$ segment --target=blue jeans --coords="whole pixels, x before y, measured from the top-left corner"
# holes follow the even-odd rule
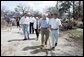
[[[58,30],[51,30],[50,34],[51,42],[51,46],[54,47],[55,47],[55,43],[57,43],[59,34],[58,35]]]
[[[22,24],[22,28],[25,40],[27,38],[29,38],[28,26],[28,24]]]

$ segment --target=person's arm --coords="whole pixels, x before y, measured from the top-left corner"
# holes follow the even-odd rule
[[[39,31],[41,31],[41,18],[39,21]]]
[[[48,23],[49,27],[49,31],[51,31],[51,28],[50,19]]]
[[[20,27],[21,27],[23,21],[21,20],[23,19],[22,17],[19,21]]]
[[[61,20],[59,18],[59,27],[62,27]]]
[[[41,26],[41,20],[39,20],[39,30]]]
[[[33,27],[35,31],[35,27],[36,21],[34,21],[33,26]]]
[[[22,17],[19,21],[19,24],[21,24]]]
[[[49,30],[51,30],[51,25],[49,25]]]

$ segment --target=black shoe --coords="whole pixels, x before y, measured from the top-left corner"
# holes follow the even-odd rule
[[[55,50],[55,47],[53,47],[49,50]]]
[[[57,45],[57,43],[55,43],[55,48]]]
[[[26,40],[28,39],[24,39],[22,40]]]

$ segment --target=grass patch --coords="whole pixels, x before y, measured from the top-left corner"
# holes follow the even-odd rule
[[[69,30],[69,37],[75,39],[83,39],[83,32],[76,29],[72,29],[74,30]]]

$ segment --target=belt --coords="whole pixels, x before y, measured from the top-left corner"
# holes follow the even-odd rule
[[[51,28],[51,30],[58,30],[58,28],[55,29]]]
[[[46,28],[41,28],[44,29],[48,29]]]

